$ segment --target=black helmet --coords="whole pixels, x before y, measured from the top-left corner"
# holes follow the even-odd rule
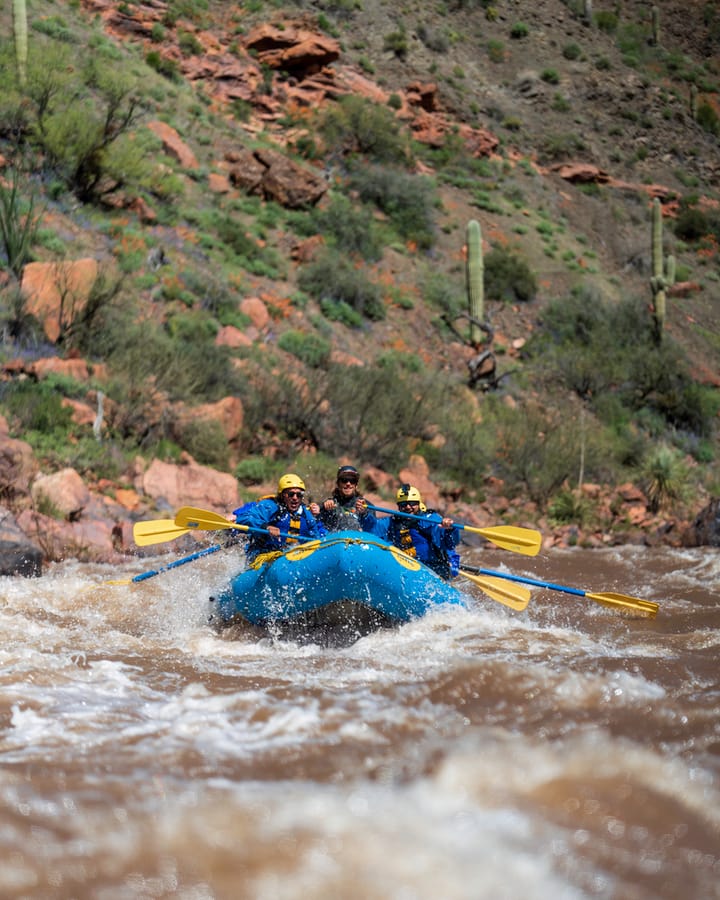
[[[338,483],[343,478],[350,478],[354,479],[355,483],[359,483],[359,472],[353,465],[343,465],[338,470],[336,480]]]

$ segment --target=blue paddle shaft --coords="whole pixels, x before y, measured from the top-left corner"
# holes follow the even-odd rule
[[[207,555],[218,551],[222,549],[221,545],[215,545],[174,561],[156,570],[151,570],[139,574],[132,578],[132,582],[139,582],[155,576],[161,573],[185,564]]]
[[[463,566],[461,567],[472,573],[483,575],[493,576],[512,581],[575,595],[578,596],[586,596],[587,592],[583,590],[515,575],[500,572],[483,568],[475,567]]]
[[[418,515],[398,510],[395,510],[379,507],[372,504],[368,504],[368,509],[388,514],[392,516],[399,516],[422,521],[426,521],[426,517],[422,515]],[[466,527],[462,524],[454,523],[452,527],[455,528],[462,529]]]

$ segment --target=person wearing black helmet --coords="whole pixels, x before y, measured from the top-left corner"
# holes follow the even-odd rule
[[[359,472],[353,465],[341,465],[337,471],[336,482],[332,495],[318,504],[311,504],[310,509],[327,531],[356,530],[373,531],[376,516],[367,509],[367,500],[358,492]]]

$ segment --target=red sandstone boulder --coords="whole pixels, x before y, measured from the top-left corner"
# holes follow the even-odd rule
[[[239,506],[240,500],[237,482],[233,476],[198,464],[188,454],[184,454],[183,460],[180,465],[154,460],[140,480],[140,486],[144,493],[169,509],[175,511],[185,505],[206,508],[213,511],[225,513]]]
[[[28,494],[30,490],[30,484],[38,470],[38,465],[35,459],[32,448],[26,442],[9,437],[6,432],[0,432],[0,495],[9,499],[13,499]]]
[[[90,503],[90,493],[80,475],[73,468],[66,468],[55,473],[48,475],[40,475],[36,478],[31,487],[31,495],[36,508],[47,504],[65,518],[70,521],[78,519],[84,508]]]
[[[95,259],[87,258],[76,261],[44,262],[27,263],[23,271],[21,289],[27,300],[27,311],[38,319],[42,324],[47,337],[52,343],[56,343],[61,333],[61,308],[66,319],[68,315],[68,304],[72,305],[74,313],[78,314],[84,306],[98,275],[98,265]]]

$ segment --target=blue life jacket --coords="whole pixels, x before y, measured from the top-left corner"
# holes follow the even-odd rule
[[[290,545],[298,543],[296,536],[315,538],[320,538],[327,532],[314,517],[308,508],[301,504],[294,515],[273,497],[247,503],[233,511],[236,523],[250,526],[256,528],[266,529],[270,526],[278,527],[281,532],[291,536],[275,538],[268,534],[251,533],[246,548],[247,562],[251,563],[259,554],[281,550]]]
[[[387,519],[379,519],[375,533],[384,537],[407,554],[418,559],[447,581],[459,574],[460,558],[455,548],[459,542],[460,536],[458,529],[443,529],[440,524],[443,518],[437,513],[430,510],[423,514],[423,520],[413,519],[402,516],[392,516]]]

